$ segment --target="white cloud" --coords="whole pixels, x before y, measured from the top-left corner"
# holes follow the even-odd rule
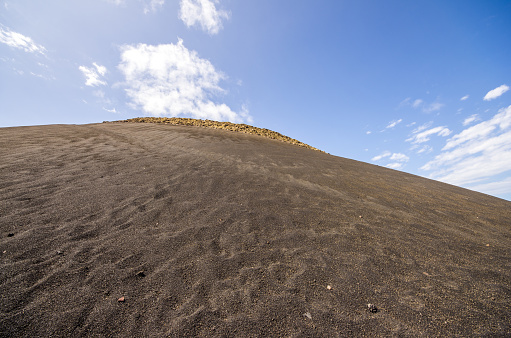
[[[401,169],[404,165],[405,163],[409,161],[409,157],[404,154],[400,153],[392,153],[388,151],[383,152],[383,153],[372,158],[372,161],[378,161],[387,158],[392,161],[395,161],[393,162],[388,164],[385,166],[394,169]]]
[[[409,157],[404,154],[400,153],[392,153],[388,151],[383,152],[383,153],[372,158],[372,161],[379,161],[385,158],[393,162],[391,162],[386,164],[385,167],[398,170],[403,168],[405,164],[409,161]]]
[[[393,153],[390,158],[392,160],[402,162],[407,162],[409,159],[409,157],[404,154],[400,153]]]
[[[95,63],[92,64],[95,66],[96,70],[99,75],[103,76],[105,75],[107,71],[106,67],[99,65]]]
[[[401,107],[410,105],[411,98],[409,97],[407,98],[406,98],[402,101],[400,103],[398,107]]]
[[[388,151],[385,151],[385,152],[372,158],[371,160],[373,161],[377,161],[382,159],[383,158],[391,156],[392,153]]]
[[[428,122],[414,129],[412,133],[416,134],[417,133],[430,127],[434,123],[431,121],[429,122]]]
[[[471,141],[484,139],[490,135],[498,127],[502,130],[507,129],[511,124],[511,105],[507,108],[499,109],[499,113],[495,115],[492,119],[480,123],[464,130],[460,133],[456,135],[449,139],[443,149],[444,150],[448,150],[464,143]]]
[[[117,114],[119,113],[115,108],[109,109],[103,107],[103,111],[104,110],[111,113]]]
[[[412,144],[417,144],[426,142],[430,140],[430,136],[435,135],[435,134],[439,136],[447,136],[451,134],[451,132],[447,127],[443,126],[441,126],[433,128],[423,131],[421,131],[428,127],[424,125],[413,131],[414,135],[406,140],[408,142],[412,142]]]
[[[455,135],[447,141],[440,154],[424,165],[421,169],[428,170],[435,170],[430,177],[449,183],[460,185],[467,185],[479,182],[483,185],[482,181],[511,170],[511,105],[506,108],[503,108],[491,119],[470,127]]]
[[[473,122],[479,120],[478,114],[474,114],[470,116],[465,119],[462,124],[464,125],[462,126],[465,126],[472,123]]]
[[[470,186],[470,189],[481,192],[494,195],[502,194],[511,193],[511,177],[510,177],[505,178],[505,179],[487,183],[475,185],[476,186]]]
[[[423,102],[424,101],[420,99],[416,99],[413,103],[412,106],[415,108],[419,107]]]
[[[146,14],[150,12],[155,12],[160,8],[162,8],[165,2],[165,0],[152,0],[145,6],[144,11],[145,15]]]
[[[429,104],[425,103],[426,102],[421,99],[417,99],[413,100],[413,103],[411,98],[406,98],[406,99],[402,101],[399,105],[399,107],[406,106],[410,106],[415,109],[421,108],[422,106],[422,111],[426,113],[430,113],[441,109],[441,108],[445,105],[439,102],[434,102]]]
[[[506,85],[504,84],[490,91],[485,95],[483,99],[487,101],[493,100],[494,99],[500,96],[509,90],[509,87]]]
[[[393,128],[398,124],[403,121],[401,120],[403,119],[398,119],[400,120],[395,120],[391,122],[387,125],[385,129],[388,129]]]
[[[107,71],[106,67],[93,63],[94,69],[93,67],[79,66],[79,70],[83,73],[86,78],[85,86],[97,86],[104,85],[108,84],[103,80],[101,78],[105,75]]]
[[[30,72],[30,75],[40,78],[46,79],[45,78],[42,74],[38,74],[33,72]]]
[[[222,20],[230,17],[229,13],[222,10],[217,10],[214,3],[218,3],[218,0],[181,0],[179,18],[184,22],[187,27],[198,25],[205,31],[212,35],[217,34],[222,27]]]
[[[181,39],[177,44],[148,45],[144,44],[122,46],[121,61],[119,68],[125,77],[126,94],[132,100],[131,104],[134,109],[141,109],[146,113],[153,116],[187,116],[204,119],[223,120],[234,122],[252,121],[245,105],[238,114],[225,104],[213,103],[212,97],[225,92],[219,85],[220,81],[226,77],[223,73],[217,71],[209,61],[198,56],[197,52],[188,50]]]
[[[151,12],[155,12],[159,9],[162,8],[165,3],[165,0],[140,0],[140,2],[142,2],[144,6],[144,14],[147,14]],[[125,6],[126,4],[126,0],[104,0],[110,3],[112,3],[119,6]]]
[[[392,169],[399,170],[397,169],[402,169],[404,165],[404,163],[396,162],[392,163],[390,163],[385,166],[386,167]]]
[[[45,54],[46,50],[42,45],[37,44],[29,37],[23,35],[19,33],[11,31],[9,28],[4,29],[3,27],[0,27],[0,42],[8,45],[12,47],[24,50],[25,52]]]
[[[460,101],[464,101],[468,99],[469,97],[469,95],[466,95],[462,97],[461,96]]]
[[[444,105],[444,104],[438,102],[434,102],[430,104],[423,107],[423,111],[427,113],[429,113],[440,110]]]
[[[419,148],[418,149],[416,152],[417,154],[426,153],[430,153],[433,149],[432,147],[428,145],[424,145],[420,146],[414,145],[412,150],[415,149]]]
[[[104,99],[105,97],[105,92],[101,90],[95,90],[94,92],[93,90],[93,95],[99,98]]]

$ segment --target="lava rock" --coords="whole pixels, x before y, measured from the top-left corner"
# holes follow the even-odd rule
[[[367,304],[368,310],[368,311],[372,313],[376,313],[378,312],[378,308],[373,304]]]

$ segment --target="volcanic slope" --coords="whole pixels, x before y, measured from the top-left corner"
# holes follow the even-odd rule
[[[87,124],[0,128],[0,337],[155,336],[251,337],[264,336],[294,337],[377,336],[510,336],[511,328],[511,202],[423,178],[257,136],[199,127],[136,123]]]

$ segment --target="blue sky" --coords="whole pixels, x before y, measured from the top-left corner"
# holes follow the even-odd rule
[[[82,124],[144,116],[179,116],[247,123],[277,131],[330,153],[435,179],[511,200],[511,6],[511,1],[451,1],[277,0],[44,0],[0,0],[0,127],[63,123]]]

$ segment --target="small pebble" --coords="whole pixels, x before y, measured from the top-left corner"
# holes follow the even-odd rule
[[[58,255],[62,255],[63,253],[63,252],[59,250],[56,252]]]
[[[491,246],[489,245],[491,244],[486,244],[487,247]]]
[[[367,304],[367,305],[369,312],[374,313],[378,312],[378,308],[373,304]]]
[[[14,235],[14,233],[10,233],[9,232],[8,237],[13,237]]]
[[[329,285],[328,284],[326,288],[329,290],[330,290],[333,288]]]
[[[118,300],[118,302],[125,302],[125,297],[123,296],[124,297],[120,297]]]
[[[137,272],[136,276],[141,277],[145,277],[146,276],[144,272],[145,271],[141,271]]]
[[[312,319],[312,317],[310,313],[308,312],[304,313],[303,315],[309,319]]]

